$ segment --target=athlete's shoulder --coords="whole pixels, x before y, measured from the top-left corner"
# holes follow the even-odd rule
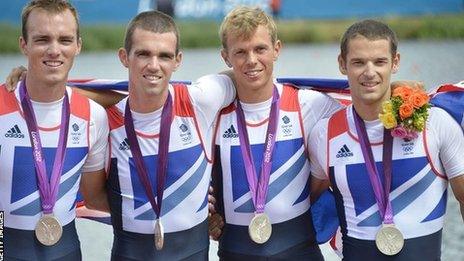
[[[322,119],[317,122],[316,123],[311,131],[311,133],[310,137],[312,137],[314,135],[318,137],[324,136],[325,138],[327,135],[329,126],[329,122],[330,118],[326,118]]]
[[[199,78],[192,84],[193,86],[198,85],[207,84],[228,84],[232,83],[232,81],[230,77],[225,74],[207,74],[209,75],[205,75]]]
[[[429,126],[432,125],[436,125],[440,126],[441,125],[446,126],[450,121],[452,122],[456,122],[454,118],[445,110],[443,108],[432,106],[429,110],[429,117],[428,122]]]
[[[329,104],[327,103],[334,104],[339,104],[335,99],[331,97],[327,94],[322,92],[310,89],[300,89],[298,93],[299,99],[301,104],[310,104],[308,105],[317,104]]]
[[[234,99],[236,95],[235,87],[233,82],[231,78],[224,74],[210,74],[201,77],[189,86],[189,93],[195,104],[209,110],[218,110],[230,104]]]

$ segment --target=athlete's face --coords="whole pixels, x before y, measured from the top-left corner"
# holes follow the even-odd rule
[[[81,40],[77,35],[77,26],[75,18],[68,9],[60,13],[50,13],[42,9],[33,9],[30,14],[27,23],[28,40],[20,36],[20,45],[21,51],[28,57],[28,75],[33,75],[34,81],[52,86],[66,82],[67,78],[75,57],[80,52],[81,46]]]
[[[260,25],[256,29],[255,33],[248,39],[244,39],[243,36],[230,34],[227,38],[227,48],[222,50],[221,54],[224,60],[233,67],[234,76],[238,86],[236,87],[250,91],[264,89],[273,87],[273,81],[272,77],[273,73],[273,66],[279,55],[281,47],[280,41],[273,43],[268,29],[264,26]]]
[[[356,102],[360,104],[379,106],[382,102],[390,97],[390,82],[391,74],[398,70],[400,57],[398,53],[392,55],[390,48],[390,43],[387,39],[370,40],[362,36],[358,36],[348,41],[348,50],[346,58],[339,56],[338,60],[340,70],[343,74],[347,75],[351,90],[351,95],[354,103]]]
[[[177,69],[181,62],[182,55],[180,52],[176,55],[176,47],[177,41],[176,36],[173,32],[163,33],[157,33],[142,29],[136,28],[132,36],[132,47],[129,53],[122,47],[119,51],[119,56],[123,65],[129,69],[129,79],[130,85],[129,92],[131,97],[143,101],[143,97],[148,97],[159,96],[167,93],[169,81],[173,72]]]

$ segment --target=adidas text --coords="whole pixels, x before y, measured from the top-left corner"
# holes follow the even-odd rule
[[[19,125],[16,125],[13,127],[5,133],[5,137],[10,138],[23,138],[25,137],[24,134],[22,134],[18,126]]]

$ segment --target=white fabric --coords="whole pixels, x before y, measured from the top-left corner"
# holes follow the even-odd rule
[[[278,223],[287,221],[300,215],[309,209],[309,197],[300,199],[306,186],[309,175],[309,162],[306,158],[304,143],[313,127],[317,121],[330,115],[342,107],[339,103],[326,95],[310,90],[299,90],[298,99],[305,133],[302,133],[299,111],[290,111],[280,110],[279,117],[277,124],[276,147],[273,157],[274,162],[278,160],[282,163],[271,175],[269,183],[268,201],[265,208],[265,213],[270,217],[271,223]],[[221,160],[223,185],[224,207],[226,222],[235,225],[248,226],[253,215],[254,208],[250,208],[250,202],[251,196],[246,179],[242,171],[241,167],[237,167],[237,157],[241,157],[241,153],[235,154],[231,151],[239,151],[239,143],[236,113],[232,112],[221,114],[216,139],[216,145],[219,146],[221,158],[215,160]],[[252,104],[241,103],[245,116],[250,146],[264,145],[272,98],[263,102]],[[275,83],[280,95],[282,95],[283,85]],[[284,186],[281,191],[273,192],[273,186],[278,187]],[[234,172],[242,172],[240,179],[234,176]],[[282,178],[289,179],[294,175],[289,182],[282,182]],[[278,152],[291,155],[287,158]],[[303,159],[304,164],[300,166],[298,162]],[[234,199],[234,194],[241,194],[238,198]],[[292,169],[299,173],[288,173]],[[285,143],[294,140],[291,144]],[[231,129],[236,130],[234,134]]]
[[[5,226],[18,229],[33,230],[42,214],[39,195],[33,163],[30,140],[27,125],[19,111],[0,115],[2,124],[0,126],[0,177],[0,209],[5,211]],[[108,126],[105,110],[96,104],[90,101],[90,121],[71,115],[67,143],[67,151],[63,173],[60,179],[60,187],[53,212],[63,226],[75,219],[75,202],[80,180],[80,174],[85,171],[94,171],[103,169],[104,155],[107,146]],[[51,150],[57,148],[59,133],[59,124],[61,120],[61,110],[62,100],[47,104],[33,102],[39,127],[39,132],[43,149],[45,155]],[[67,89],[71,102],[71,89]],[[10,137],[8,133],[15,133],[16,137]],[[16,96],[19,102],[18,90],[16,90]],[[54,160],[46,158],[49,163]]]
[[[456,121],[447,113],[442,109],[433,106],[430,110],[430,115],[427,124],[427,143],[432,160],[433,166],[449,179],[464,174],[464,162],[462,158],[464,147],[463,133]],[[327,129],[328,119],[324,119],[318,123],[312,131],[309,143],[309,149],[312,168],[311,167],[312,175],[320,179],[327,179],[327,171],[326,173],[327,159],[326,155],[327,147]],[[380,121],[365,122],[368,135],[370,142],[375,143],[381,142],[383,138],[383,127]],[[353,106],[348,106],[348,122],[351,132],[356,134],[356,132],[351,110]]]
[[[464,155],[464,139],[462,131],[458,125],[446,112],[438,108],[431,108],[424,142],[422,133],[417,139],[411,141],[395,138],[393,145],[393,184],[398,183],[397,187],[391,189],[390,198],[394,211],[394,223],[401,231],[405,238],[414,238],[434,233],[443,227],[446,201],[441,201],[442,197],[446,197],[448,182],[445,178],[452,178],[464,174],[464,162],[461,155]],[[311,136],[309,149],[312,162],[312,174],[319,179],[327,179],[329,174],[327,168],[332,167],[337,191],[340,191],[344,212],[348,236],[366,240],[374,240],[377,232],[380,227],[380,220],[373,216],[378,212],[378,207],[374,200],[371,189],[368,175],[360,172],[365,169],[363,155],[357,139],[357,135],[352,114],[352,106],[348,106],[347,111],[348,127],[349,131],[342,132],[327,143],[328,125],[328,120],[321,121],[314,129]],[[378,120],[365,123],[373,153],[376,162],[382,162],[382,151],[383,125]],[[402,172],[403,168],[410,171]],[[411,172],[414,168],[418,172]]]
[[[235,94],[231,79],[223,75],[217,76],[211,75],[203,77],[187,88],[195,113],[200,133],[198,133],[193,117],[183,117],[176,115],[173,120],[171,127],[167,180],[176,180],[169,186],[165,186],[161,216],[165,232],[175,232],[189,229],[204,221],[207,217],[208,209],[204,204],[209,186],[211,169],[211,141],[213,133],[214,122],[220,109],[233,101]],[[137,233],[154,234],[154,213],[136,172],[131,172],[128,162],[132,157],[129,149],[120,146],[127,137],[124,125],[110,131],[111,157],[117,159],[118,177],[122,201],[122,222],[123,230]],[[143,156],[154,158],[158,153],[158,138],[162,109],[149,113],[140,113],[132,112],[136,132]],[[124,116],[127,98],[115,105]],[[168,86],[174,103],[176,96],[173,87]],[[179,167],[188,167],[184,173],[177,172]],[[189,158],[195,157],[191,166],[186,166]],[[197,151],[199,154],[189,154]],[[189,183],[195,179],[196,183]],[[203,140],[203,146],[199,137]],[[181,101],[182,104],[188,101]]]

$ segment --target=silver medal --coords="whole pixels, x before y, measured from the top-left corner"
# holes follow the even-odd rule
[[[270,237],[272,233],[272,226],[269,217],[264,213],[257,213],[252,219],[250,223],[248,228],[250,237],[253,241],[259,244],[262,244],[269,240]]]
[[[35,228],[35,233],[36,237],[40,243],[46,246],[52,246],[56,244],[62,237],[63,229],[57,218],[50,214],[44,214],[39,220]]]
[[[155,222],[155,228],[154,232],[155,240],[155,246],[157,250],[161,250],[163,248],[164,242],[164,229],[162,224],[160,220],[158,218]]]
[[[377,247],[381,253],[390,256],[398,254],[402,249],[404,245],[404,239],[402,234],[400,230],[396,228],[393,224],[384,224],[377,233],[375,242]]]

